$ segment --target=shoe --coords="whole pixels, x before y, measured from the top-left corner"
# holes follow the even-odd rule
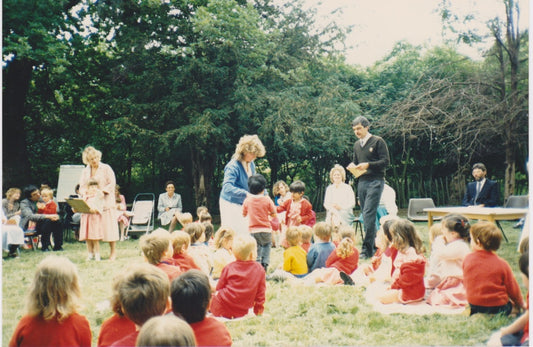
[[[59,251],[63,251],[65,250],[61,247],[57,248],[54,248],[53,251],[55,252]]]
[[[51,251],[47,248],[43,248],[42,251],[43,252],[49,252]]]
[[[100,254],[96,253],[95,256],[95,261],[100,261],[101,259]]]
[[[91,260],[94,259],[94,254],[90,254],[92,253],[88,254],[87,260]]]
[[[18,256],[18,254],[16,253],[10,253],[9,252],[8,257],[13,258],[19,257]]]
[[[353,280],[349,275],[342,271],[340,272],[340,276],[344,283],[344,285],[355,285],[354,281]]]

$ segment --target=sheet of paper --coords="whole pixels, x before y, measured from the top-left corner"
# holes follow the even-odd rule
[[[69,198],[65,200],[76,212],[83,213],[90,213],[90,208],[84,200],[79,198]]]

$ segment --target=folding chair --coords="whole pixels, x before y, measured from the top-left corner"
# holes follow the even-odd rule
[[[128,235],[132,235],[140,233],[144,233],[146,234],[150,232],[154,229],[154,219],[155,195],[152,193],[140,193],[135,196],[134,201],[132,205],[132,210],[133,216],[127,229]]]
[[[36,230],[24,230],[24,236],[26,243],[30,245],[31,246],[33,251],[37,250],[40,240],[40,235],[39,233],[38,235]]]
[[[504,208],[527,208],[528,206],[528,196],[526,195],[513,195],[509,196],[504,206]],[[496,221],[497,226],[499,227],[506,241],[508,243],[508,239],[504,231],[502,226],[499,221]]]
[[[436,207],[434,203],[432,198],[412,198],[409,200],[408,211],[407,216],[409,220],[414,221],[428,221],[427,212],[424,211],[425,208],[432,208]],[[443,218],[441,217],[433,218],[436,220]]]

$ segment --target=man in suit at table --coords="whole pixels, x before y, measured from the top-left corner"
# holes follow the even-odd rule
[[[497,182],[486,178],[487,171],[485,165],[482,163],[477,163],[473,165],[472,175],[476,181],[467,184],[466,191],[463,200],[463,206],[494,207],[498,205],[499,199],[499,188]]]

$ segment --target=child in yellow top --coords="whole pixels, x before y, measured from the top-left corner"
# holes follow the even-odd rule
[[[283,264],[283,270],[289,272],[294,275],[303,275],[307,274],[308,270],[306,257],[307,255],[306,251],[300,246],[301,242],[302,235],[300,229],[297,227],[289,227],[286,233],[286,239],[290,247],[285,250],[283,256],[284,261]]]

